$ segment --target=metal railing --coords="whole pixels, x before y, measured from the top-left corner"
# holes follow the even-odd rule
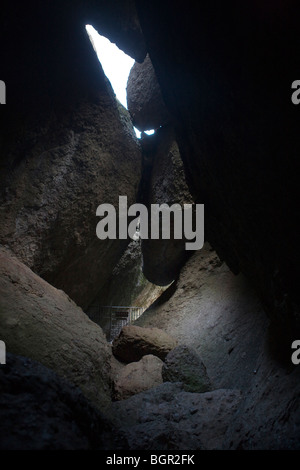
[[[89,318],[100,326],[103,330],[107,338],[110,343],[119,334],[123,326],[127,325],[131,323],[141,316],[145,309],[146,308],[131,306],[94,306],[89,308],[88,314]]]

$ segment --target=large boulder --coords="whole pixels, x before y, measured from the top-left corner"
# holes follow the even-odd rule
[[[128,109],[132,117],[134,125],[141,131],[152,129],[156,129],[166,124],[170,120],[167,109],[164,104],[159,85],[157,81],[150,57],[147,55],[143,63],[141,64],[136,61],[130,72],[127,85],[127,99]]]
[[[192,393],[184,391],[182,384],[166,382],[152,389],[133,396],[125,400],[114,402],[110,411],[115,425],[127,435],[129,449],[150,450],[219,450],[223,449],[224,435],[240,404],[242,396],[240,390],[221,389],[204,393]]]
[[[151,204],[167,204],[171,207],[174,204],[179,204],[182,208],[184,204],[192,204],[193,202],[186,179],[179,149],[176,140],[173,128],[169,125],[161,128],[152,136],[145,135],[142,139],[143,157],[144,161],[143,165],[142,194],[143,200],[150,212]],[[174,239],[174,224],[172,216],[170,219],[170,239],[150,239],[142,239],[143,266],[143,271],[146,277],[151,282],[163,286],[170,284],[178,275],[181,269],[191,252],[186,250],[186,241],[183,229],[181,239]],[[149,225],[151,228],[151,220]]]
[[[52,371],[36,361],[20,356],[14,356],[8,352],[6,365],[0,367],[0,450],[90,450],[121,449],[126,447],[126,438],[96,409],[89,402],[79,389],[71,385]]]
[[[123,327],[118,337],[114,339],[112,346],[113,354],[122,361],[127,362],[138,361],[144,356],[149,354],[157,356],[161,359],[164,360],[167,355],[177,344],[176,340],[159,328],[144,328],[133,325],[130,325]]]
[[[127,195],[129,206],[136,201],[141,172],[141,152],[128,111],[118,104],[110,84],[106,78],[80,19],[75,14],[65,18],[61,4],[58,13],[54,2],[49,11],[46,4],[33,13],[41,16],[35,22],[33,36],[30,29],[32,11],[27,23],[25,10],[22,25],[14,30],[14,41],[9,41],[10,53],[6,63],[6,51],[3,57],[3,66],[7,88],[10,92],[9,106],[1,107],[0,122],[1,144],[0,243],[9,247],[30,268],[53,285],[63,290],[82,308],[86,308],[110,276],[113,269],[130,240],[99,240],[96,235],[96,226],[100,219],[96,215],[96,208],[103,203],[110,203],[118,210],[119,195]],[[11,65],[11,57],[15,57],[15,62]],[[23,21],[26,29],[22,31]]]
[[[114,383],[114,399],[119,400],[126,399],[133,395],[154,387],[162,383],[162,371],[163,361],[156,356],[150,355],[145,355],[137,362],[133,362],[126,365],[120,372]]]
[[[163,382],[182,382],[184,385],[184,389],[189,392],[206,392],[211,390],[212,386],[209,378],[207,374],[206,368],[197,352],[191,348],[184,345],[179,345],[171,351],[166,357],[163,365],[162,372]]]
[[[109,405],[111,400],[111,375],[112,357],[111,350],[100,327],[91,321],[85,313],[63,292],[55,288],[39,277],[17,259],[9,255],[5,250],[0,249],[0,323],[1,339],[5,342],[7,351],[33,359],[52,369],[60,376],[79,387],[91,402],[102,410]]]

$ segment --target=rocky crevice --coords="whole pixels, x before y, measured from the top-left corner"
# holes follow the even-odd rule
[[[290,103],[285,72],[295,79],[298,32],[292,6],[278,1],[267,7],[257,2],[235,6],[195,3],[188,8],[184,2],[131,2],[79,2],[36,2],[32,11],[23,3],[16,13],[4,4],[0,43],[9,45],[0,54],[9,105],[1,106],[0,123],[1,176],[0,327],[9,354],[7,367],[1,365],[1,445],[5,448],[194,450],[213,449],[299,449],[299,368],[291,363],[291,341],[299,333],[299,307],[296,277],[298,248],[294,223],[297,218],[297,175],[295,169],[299,152],[298,121],[294,108]],[[144,240],[138,253],[127,240],[97,240],[95,232],[97,206],[104,202],[118,206],[118,195],[126,195],[131,203],[205,203],[205,248],[194,253],[187,253],[182,240]],[[84,311],[93,302],[112,302],[116,287],[120,301],[149,297],[150,282],[163,286],[165,291],[130,328],[153,337],[124,339],[126,328],[112,346],[107,343],[101,328],[90,320]],[[137,60],[128,83],[129,113],[118,103],[89,43],[82,21],[92,24]],[[140,142],[135,138],[132,121],[139,129],[156,128],[154,136],[143,134]],[[160,356],[157,342],[160,336],[174,338]],[[144,288],[137,286],[143,257]]]

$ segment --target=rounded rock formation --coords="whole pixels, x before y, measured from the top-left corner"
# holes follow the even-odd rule
[[[167,355],[177,344],[176,340],[159,328],[144,328],[132,325],[123,327],[118,337],[114,339],[112,346],[114,355],[120,360],[126,362],[139,361],[143,356],[151,354],[156,356],[163,360],[164,360]]]
[[[5,250],[0,249],[0,321],[1,339],[5,342],[8,352],[27,357],[38,361],[55,372],[61,377],[80,388],[87,398],[98,408],[103,409],[111,403],[111,370],[113,357],[109,346],[100,327],[91,321],[85,313],[63,292],[55,288],[39,277],[17,259],[10,256]]]
[[[190,194],[179,149],[176,140],[173,128],[169,125],[157,130],[154,136],[146,136],[141,140],[142,144],[144,161],[143,176],[143,195],[144,201],[150,211],[151,204],[168,204],[170,208],[174,204],[179,204],[182,210],[184,204],[192,204],[193,200]],[[181,269],[191,252],[186,250],[186,242],[184,230],[181,231],[182,238],[175,238],[175,233],[173,216],[170,215],[170,234],[169,239],[162,239],[162,235],[159,239],[142,239],[143,266],[143,271],[145,276],[150,282],[162,286],[166,286],[176,279]]]
[[[51,18],[55,7],[46,13],[48,4],[42,17],[46,24],[39,20],[35,22],[37,36],[31,38],[26,30],[21,38],[15,38],[18,48],[17,54],[29,58],[20,64],[24,67],[14,75],[22,77],[22,86],[28,81],[28,90],[20,95],[22,87],[8,80],[7,85],[13,92],[8,115],[1,114],[1,130],[5,138],[1,143],[1,179],[0,202],[0,243],[9,247],[24,264],[57,288],[64,290],[82,309],[87,307],[110,276],[113,268],[120,258],[130,240],[113,239],[99,240],[95,232],[99,219],[96,215],[97,206],[108,202],[118,209],[119,195],[127,195],[129,205],[136,201],[141,172],[141,152],[128,111],[118,104],[111,86],[102,69],[84,28],[75,23],[55,24],[59,16]],[[43,41],[36,49],[36,37],[46,38],[52,46],[40,57],[37,51],[43,50]],[[47,32],[39,33],[43,26]],[[26,52],[22,49],[28,41]],[[57,31],[66,31],[61,36]]]
[[[162,371],[163,361],[154,355],[144,355],[140,361],[127,364],[121,371],[114,384],[114,399],[117,400],[127,399],[131,396],[154,387],[162,383]]]
[[[51,370],[39,363],[28,358],[7,354],[7,364],[0,366],[0,450],[90,450],[121,449],[126,447],[126,438],[96,409],[90,404],[80,390],[62,379]]]
[[[162,372],[163,382],[182,382],[184,385],[184,389],[189,392],[194,392],[201,393],[209,391],[212,389],[210,380],[207,374],[206,368],[198,354],[193,349],[183,345],[179,345],[170,352],[166,357],[163,365]]]

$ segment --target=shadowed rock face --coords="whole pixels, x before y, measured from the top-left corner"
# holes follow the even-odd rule
[[[107,419],[88,402],[80,390],[63,380],[52,371],[39,363],[24,357],[7,354],[7,364],[0,367],[0,450],[87,450],[122,449],[127,445],[125,436],[112,426]]]
[[[295,13],[296,1],[285,4],[279,0],[268,4],[264,2],[195,2],[187,8],[185,1],[167,2],[137,0],[137,7],[140,21],[151,60],[167,107],[174,122],[177,140],[184,163],[191,191],[196,202],[205,204],[205,236],[234,272],[243,271],[256,287],[271,317],[292,336],[294,327],[300,328],[296,279],[298,245],[294,224],[297,217],[297,192],[298,182],[295,170],[299,153],[299,109],[291,103],[291,83],[298,74],[295,58],[299,55],[297,22]]]
[[[203,249],[193,254],[182,270],[176,285],[172,285],[173,291],[164,302],[160,299],[136,321],[136,325],[144,327],[159,327],[178,340],[179,346],[173,349],[166,358],[163,370],[168,368],[168,358],[176,357],[170,364],[178,369],[176,375],[173,367],[172,376],[184,381],[189,377],[184,344],[197,353],[203,362],[215,391],[202,394],[205,402],[205,397],[218,395],[221,403],[229,391],[239,389],[242,393],[240,402],[232,414],[227,414],[225,427],[220,442],[215,441],[216,448],[229,449],[298,449],[300,444],[299,440],[300,424],[300,367],[292,364],[291,359],[292,347],[273,337],[268,328],[270,321],[265,314],[254,290],[242,274],[235,276],[223,262],[222,264],[214,251],[206,244]],[[209,414],[215,411],[216,401],[207,402],[206,413],[198,415],[199,422],[193,427],[193,415],[189,418],[191,446],[200,441],[203,445],[210,434],[218,438],[219,423],[218,419],[208,425],[216,430],[211,432],[208,428],[205,436],[194,436],[194,430],[203,424]],[[159,425],[142,414],[138,418],[145,437],[159,432]],[[177,398],[172,403],[174,414],[178,413],[179,424],[174,424],[172,417],[169,426],[189,433],[178,407],[176,411]],[[162,400],[161,408],[166,409],[167,393]],[[142,425],[143,417],[147,422],[149,434]],[[152,404],[155,399],[156,391],[150,391]],[[176,359],[177,350],[183,350],[181,357]],[[197,394],[186,394],[188,403],[189,396],[197,398]],[[133,402],[128,401],[127,410],[131,408]],[[225,413],[227,407],[226,402],[221,407]],[[190,358],[189,367],[195,361]],[[166,389],[172,384],[165,383]],[[153,407],[148,410],[155,412]],[[136,443],[139,436],[135,435]]]
[[[183,450],[206,450],[221,449],[228,423],[236,411],[241,400],[241,394],[239,390],[230,390],[222,389],[204,393],[190,393],[183,390],[182,384],[166,382],[151,390],[140,393],[128,399],[113,403],[111,412],[115,423],[127,434],[129,449],[158,450],[168,450],[172,449]]]
[[[156,129],[168,123],[170,119],[168,112],[164,104],[161,93],[150,58],[148,55],[142,64],[135,63],[130,72],[127,85],[127,97],[128,109],[131,115],[134,125],[141,131],[152,129]]]
[[[1,169],[1,217],[0,242],[8,246],[29,267],[52,284],[62,289],[82,307],[86,308],[108,278],[130,240],[99,240],[96,236],[96,226],[99,220],[96,216],[96,208],[103,203],[109,203],[118,208],[118,195],[127,195],[129,205],[135,202],[140,178],[141,162],[140,146],[135,136],[131,120],[127,111],[116,102],[112,89],[104,74],[84,28],[74,14],[67,17],[67,11],[57,11],[55,4],[48,10],[47,3],[34,13],[28,24],[21,22],[14,32],[14,41],[8,44],[9,58],[5,53],[3,58],[5,74],[13,74],[5,77],[9,91],[9,102],[1,115],[2,121],[1,155],[3,162]],[[34,23],[35,14],[37,18],[34,34],[27,29]],[[29,12],[23,12],[26,19]],[[13,56],[16,63],[11,64]]]
[[[182,207],[186,204],[193,202],[186,181],[183,165],[177,143],[175,139],[174,131],[171,126],[165,126],[157,130],[153,136],[148,136],[144,134],[141,141],[143,152],[143,163],[141,191],[143,202],[147,205],[149,214],[150,212],[151,204],[167,204],[171,207],[174,204],[178,204]],[[170,239],[142,239],[143,266],[143,272],[149,281],[159,285],[165,286],[171,283],[178,275],[182,267],[190,254],[185,248],[184,232],[181,239],[174,239],[174,223],[172,217],[170,219]],[[151,227],[151,220],[149,226],[149,232]]]
[[[11,171],[3,172],[7,177],[1,209],[2,224],[0,237],[2,244],[8,245],[21,260],[37,273],[54,285],[62,289],[80,305],[86,307],[107,279],[126,246],[127,241],[113,240],[99,240],[96,236],[96,225],[100,219],[95,215],[98,204],[109,203],[118,208],[118,195],[127,195],[131,205],[135,200],[139,179],[139,170],[141,159],[139,148],[132,134],[128,136],[120,120],[112,99],[108,96],[96,99],[95,105],[91,102],[82,102],[75,108],[60,116],[61,122],[53,121],[45,123],[44,133],[40,133],[40,127],[32,130],[35,141],[23,160]],[[18,153],[13,146],[9,151],[12,157]]]
[[[113,364],[111,350],[100,327],[91,321],[83,311],[63,292],[55,288],[39,277],[21,262],[1,249],[0,254],[0,321],[1,339],[6,343],[7,351],[33,359],[52,369],[59,375],[80,388],[89,400],[100,409],[107,407],[111,399],[111,369]]]
[[[143,266],[143,261],[141,249],[141,240],[132,240],[127,247],[124,253],[113,270],[112,275],[101,289],[87,311],[88,314],[98,311],[99,305],[110,306],[134,306],[146,308],[152,304],[161,294],[166,289],[149,282],[143,274],[142,268]]]

